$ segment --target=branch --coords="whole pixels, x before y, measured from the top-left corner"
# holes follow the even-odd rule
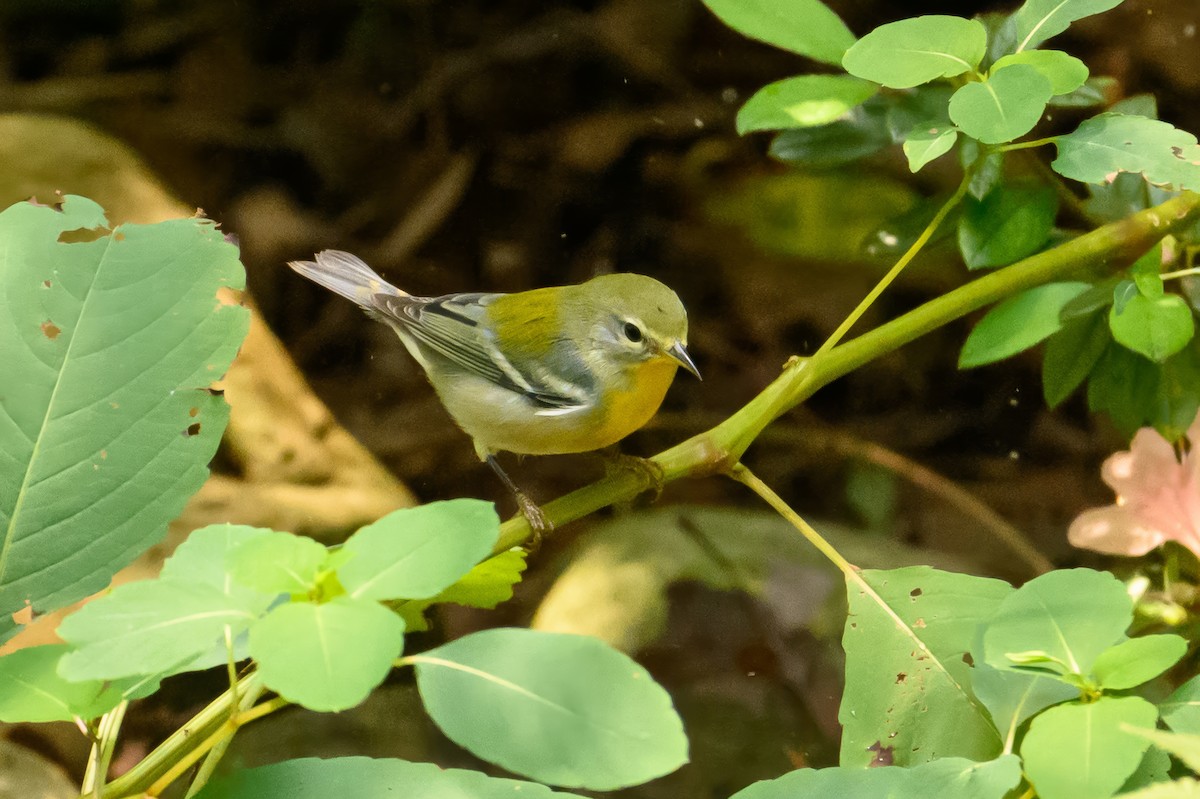
[[[1156,242],[1200,216],[1200,194],[1186,192],[1166,202],[1090,232],[1053,249],[1035,255],[966,284],[815,358],[790,360],[780,377],[724,422],[651,458],[662,471],[662,482],[728,472],[754,440],[772,422],[808,398],[820,388],[871,361],[950,322],[1027,289],[1101,266],[1115,271],[1128,265]],[[615,503],[629,500],[652,487],[650,476],[625,469],[542,506],[550,521],[559,526]],[[496,555],[522,542],[531,534],[527,522],[520,515],[504,523],[495,551]]]

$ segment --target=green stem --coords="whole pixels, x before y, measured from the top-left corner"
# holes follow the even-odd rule
[[[828,383],[950,322],[1027,289],[1103,265],[1114,271],[1123,268],[1169,233],[1189,224],[1200,212],[1200,194],[1186,192],[1159,205],[1097,229],[1054,248],[978,278],[856,338],[832,348],[820,356],[790,363],[779,377],[750,402],[720,424],[651,458],[662,470],[661,482],[728,471],[763,429]],[[653,487],[648,476],[631,470],[623,470],[542,506],[549,519],[558,526],[615,503],[628,500]],[[527,522],[521,516],[505,522],[493,554],[498,554],[524,541],[530,534]]]
[[[98,724],[96,739],[93,743],[91,753],[81,788],[81,795],[99,798],[104,787],[115,749],[120,728],[128,705],[128,701],[123,701],[103,716]]]
[[[1034,148],[1056,143],[1058,137],[1047,137],[1039,139],[1021,142],[1017,142],[1001,145],[995,149],[999,152],[1008,152]]]
[[[218,745],[231,739],[240,727],[290,704],[285,698],[276,697],[245,712],[226,719],[212,734],[171,764],[169,768],[144,792],[153,797],[158,796],[195,763]]]
[[[822,345],[811,358],[817,358],[825,353],[841,342],[845,335],[921,250],[955,207],[961,202],[967,191],[973,176],[973,170],[967,168],[959,185],[954,192],[940,208],[925,228],[908,249]]]
[[[261,690],[259,678],[254,671],[237,681],[237,692],[231,687],[213,701],[127,772],[108,784],[102,792],[104,799],[139,795],[143,793],[181,758],[194,749],[225,723],[236,710],[235,695],[244,695],[254,690]]]
[[[218,741],[206,755],[190,785],[184,799],[190,799],[204,787],[227,750],[233,739],[233,733]],[[237,710],[238,716],[242,717],[252,709],[264,690],[260,684],[249,687],[238,703]],[[236,697],[236,680],[230,687]]]
[[[1200,275],[1200,267],[1194,267],[1166,273],[1159,275],[1163,281],[1196,275]]]

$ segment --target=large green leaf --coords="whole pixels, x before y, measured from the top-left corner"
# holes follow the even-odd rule
[[[1113,795],[1136,770],[1149,744],[1145,738],[1124,730],[1122,726],[1153,727],[1158,715],[1155,706],[1140,697],[1106,697],[1090,703],[1069,703],[1048,709],[1034,719],[1021,745],[1021,754],[1026,774],[1041,799],[1103,799]]]
[[[994,144],[1009,142],[1029,132],[1039,121],[1046,106],[1053,94],[1050,81],[1036,68],[1027,64],[1014,64],[994,73],[984,81],[970,82],[958,89],[950,100],[949,109],[950,118],[964,133],[985,143]]]
[[[257,594],[251,595],[251,606],[247,607],[238,596],[231,596],[208,584],[166,579],[156,579],[117,586],[110,594],[93,601],[65,619],[58,628],[59,635],[77,648],[62,658],[59,673],[70,680],[109,679],[131,676],[159,674],[183,665],[209,650],[228,628],[235,636],[253,621],[261,610]]]
[[[842,64],[849,73],[891,88],[909,88],[941,78],[952,77],[975,70],[986,51],[986,30],[979,21],[944,15],[929,15],[906,19],[883,25],[870,32],[846,51]]]
[[[121,699],[121,693],[110,683],[98,680],[71,682],[58,675],[57,664],[70,647],[61,644],[25,647],[0,658],[0,683],[4,688],[0,693],[0,721],[13,723],[20,722],[70,721],[77,717],[85,719],[95,718],[115,706]]]
[[[1194,135],[1175,128],[1168,123],[1145,117],[1110,112],[1086,119],[1074,132],[1055,138],[1059,156],[1051,163],[1052,168],[1063,176],[1083,182],[1100,184],[1111,183],[1122,173],[1140,173],[1152,184],[1179,189],[1200,189],[1200,148]]]
[[[983,661],[982,653],[977,649],[974,654],[975,662],[971,685],[976,696],[987,708],[993,722],[1009,747],[1016,740],[1018,729],[1024,722],[1046,708],[1079,696],[1078,689],[1061,681],[1043,675],[1005,671],[993,668]]]
[[[847,75],[801,75],[772,83],[757,91],[742,107],[737,114],[736,127],[739,134],[760,130],[772,130],[823,125],[835,121],[876,93],[879,89],[875,84]]]
[[[59,209],[22,202],[0,213],[0,338],[4,375],[0,398],[0,635],[12,627],[8,615],[29,603],[38,611],[58,608],[104,587],[113,573],[162,536],[168,524],[207,476],[207,466],[227,422],[228,408],[221,397],[205,389],[226,371],[248,327],[247,310],[217,300],[219,287],[241,288],[244,278],[236,251],[209,220],[192,218],[147,225],[122,225],[109,234],[101,208],[86,199],[68,197]],[[59,236],[82,228],[96,232],[63,242]]]
[[[1156,677],[1178,662],[1187,652],[1187,641],[1183,637],[1172,634],[1158,634],[1133,638],[1122,642],[1100,654],[1093,665],[1092,674],[1097,684],[1106,691],[1117,691],[1131,689]]]
[[[1159,748],[1173,755],[1194,772],[1200,773],[1200,736],[1191,734],[1168,732],[1155,729],[1138,728],[1134,729],[1132,724],[1128,731],[1147,739]]]
[[[704,0],[706,6],[727,25],[746,36],[829,64],[838,65],[847,48],[855,42],[855,37],[836,14],[818,0]]]
[[[1163,720],[1170,729],[1178,733],[1200,734],[1200,675],[1189,680],[1179,687],[1165,700],[1158,704]]]
[[[1087,289],[1090,284],[1079,282],[1047,283],[1018,294],[1003,301],[989,311],[971,331],[960,354],[959,367],[965,369],[987,364],[1009,357],[1032,347],[1061,329],[1060,312],[1064,305]]]
[[[964,799],[1001,799],[1019,783],[1021,777],[1020,760],[1014,755],[1008,754],[988,762],[975,762],[960,758],[945,758],[910,768],[878,767],[869,769],[842,767],[819,769],[798,769],[774,780],[759,782],[735,794],[731,799],[910,799],[945,798]]]
[[[1063,32],[1075,20],[1109,10],[1120,4],[1123,0],[1028,0],[1013,14],[1012,21],[1014,25],[1018,52],[1035,48],[1044,41]]]
[[[957,231],[960,250],[969,269],[989,268],[1010,264],[1036,252],[1045,245],[1052,231],[1058,208],[1057,193],[1050,187],[1038,184],[1029,185],[1000,183],[980,199],[969,197],[965,199]]]
[[[415,663],[418,686],[429,714],[447,736],[476,755],[516,773],[550,784],[606,790],[637,784],[674,771],[687,760],[687,739],[668,695],[637,663],[594,638],[517,629],[495,629],[473,634],[410,659]]]
[[[999,754],[1001,740],[985,709],[970,690],[971,669],[966,660],[978,627],[1013,589],[1001,581],[944,572],[927,567],[912,567],[887,571],[866,570],[861,573],[869,588],[848,583],[849,610],[842,642],[846,653],[846,685],[838,716],[843,728],[840,764],[851,767],[869,765],[881,748],[889,749],[894,764],[908,766],[951,756],[983,761]]]
[[[350,558],[337,569],[338,578],[350,596],[365,599],[422,599],[432,597],[458,580],[489,554],[499,535],[499,519],[492,504],[477,500],[461,499],[426,504],[419,507],[400,509],[359,530],[344,543],[343,550]]]
[[[257,662],[264,685],[289,700],[318,711],[339,711],[358,705],[386,676],[403,648],[404,624],[400,617],[378,603],[370,600],[341,597],[324,604],[300,602],[281,605],[252,627],[250,633],[250,653]]]
[[[1020,669],[1035,664],[1053,674],[1089,675],[1100,654],[1122,640],[1132,620],[1133,604],[1123,584],[1110,574],[1086,569],[1067,569],[1053,571],[1035,578],[1004,599],[982,633],[985,662],[1001,670]]]
[[[380,799],[393,796],[399,799],[543,799],[575,795],[555,791],[537,784],[487,776],[479,772],[460,769],[443,769],[431,763],[415,763],[397,759],[373,759],[362,756],[324,759],[310,758],[290,760],[258,768],[242,770],[213,781],[197,794],[195,799],[327,799]]]

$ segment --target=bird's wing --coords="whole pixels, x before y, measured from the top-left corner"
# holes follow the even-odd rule
[[[555,415],[572,412],[589,406],[592,401],[584,388],[556,378],[543,369],[521,369],[512,363],[497,346],[483,317],[488,304],[502,294],[462,293],[430,298],[376,294],[373,298],[374,309],[382,320],[394,325],[421,347],[433,352],[466,371],[526,397],[536,405]]]

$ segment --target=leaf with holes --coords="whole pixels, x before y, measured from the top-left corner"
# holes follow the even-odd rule
[[[1002,799],[1021,781],[1020,759],[1010,753],[993,760],[981,763],[959,758],[945,758],[910,768],[884,766],[865,769],[840,766],[821,769],[803,768],[794,770],[777,779],[760,781],[737,793],[730,799],[865,799],[926,799],[930,797],[952,797],[956,799]]]
[[[549,784],[605,791],[636,784],[670,773],[687,761],[687,741],[669,696],[640,665],[595,638],[518,629],[494,629],[469,635],[412,658],[415,664],[418,687],[429,714],[447,736],[476,755],[509,770]]]
[[[1139,173],[1153,185],[1181,189],[1200,189],[1200,148],[1194,135],[1176,128],[1168,123],[1142,116],[1127,115],[1109,112],[1087,119],[1072,133],[1055,138],[1059,156],[1050,164],[1054,170],[1065,177],[1087,183],[1110,184],[1123,173]]]
[[[29,603],[37,612],[59,608],[104,587],[113,574],[158,539],[207,476],[207,466],[227,421],[228,409],[222,397],[206,389],[226,371],[247,329],[248,311],[217,299],[221,287],[241,288],[245,277],[235,249],[209,220],[190,218],[149,225],[123,225],[109,232],[101,208],[86,199],[67,197],[60,210],[25,202],[0,212],[0,348],[3,353],[4,377],[0,400],[0,639],[13,627],[8,615]]]
[[[970,651],[978,625],[988,618],[1013,589],[1001,581],[939,571],[925,566],[884,571],[864,570],[861,574],[866,585],[848,582],[849,610],[843,637],[846,660],[846,685],[839,713],[843,729],[840,764],[850,767],[866,767],[885,748],[896,765],[911,766],[945,757],[962,757],[979,761],[995,757],[1001,750],[1001,738],[983,706],[971,691]]]
[[[844,68],[851,74],[891,88],[909,88],[941,78],[953,77],[974,70],[979,64],[986,50],[986,30],[979,21],[944,15],[927,15],[885,24],[870,32],[847,50],[842,61]]]
[[[837,65],[848,47],[856,41],[854,36],[839,17],[819,0],[704,0],[705,5],[727,25],[745,36],[830,64]]]

